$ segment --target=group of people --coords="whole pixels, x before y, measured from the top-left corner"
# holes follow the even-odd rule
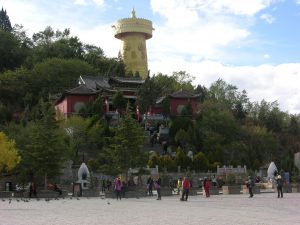
[[[277,174],[277,171],[274,175],[278,198],[283,198],[283,180],[281,176],[282,175]],[[247,187],[249,191],[249,198],[252,198],[254,196],[253,192],[254,186],[255,188],[255,183],[254,179],[250,176],[249,176],[247,181],[246,184]]]
[[[183,201],[187,201],[191,187],[191,183],[189,179],[186,177],[182,178],[179,178],[177,182],[177,194],[181,196],[180,200]],[[154,188],[157,192],[157,200],[161,200],[161,179],[159,176],[155,181],[150,175],[147,181],[147,191],[149,196],[153,196],[153,190]],[[119,176],[118,178],[115,179],[114,184],[114,189],[116,193],[117,201],[118,199],[122,200],[121,199],[123,188],[123,184]],[[283,190],[282,192],[283,185],[283,181],[281,176],[276,174],[275,178],[278,196],[278,198],[283,197]],[[210,190],[212,186],[212,183],[210,179],[206,178],[204,178],[203,183],[203,193],[207,198],[210,197]],[[248,180],[246,181],[246,185],[249,190],[249,198],[251,198],[255,195],[253,193],[255,185],[255,182],[251,176],[248,176]]]
[[[149,196],[153,196],[153,188],[155,188],[157,192],[157,200],[161,200],[161,178],[159,177],[155,180],[150,176],[147,181],[147,188],[148,194]]]

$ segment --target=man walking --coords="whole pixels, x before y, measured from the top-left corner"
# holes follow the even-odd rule
[[[249,196],[250,194],[249,198],[252,198],[253,196],[254,181],[253,180],[251,176],[248,177],[247,186],[249,190]]]
[[[183,201],[187,201],[190,188],[190,183],[187,177],[184,177],[184,179],[182,183],[182,196],[180,200]]]

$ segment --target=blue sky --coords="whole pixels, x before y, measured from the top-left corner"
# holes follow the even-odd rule
[[[270,102],[277,100],[282,110],[287,110],[291,113],[300,113],[300,90],[298,86],[300,82],[300,0],[141,0],[10,0],[0,0],[0,6],[4,7],[7,11],[12,23],[23,24],[29,34],[43,30],[48,24],[55,29],[71,28],[71,34],[79,37],[81,41],[99,46],[104,49],[107,56],[117,56],[120,46],[120,42],[114,38],[111,26],[117,19],[129,17],[133,6],[136,10],[137,16],[151,20],[155,28],[152,39],[147,41],[149,67],[152,74],[159,72],[170,74],[174,71],[184,70],[196,78],[194,84],[201,84],[209,87],[211,83],[220,78],[231,84],[236,85],[240,90],[245,89],[252,101],[260,101],[264,99]]]

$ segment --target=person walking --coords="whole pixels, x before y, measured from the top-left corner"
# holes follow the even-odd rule
[[[153,196],[153,186],[154,182],[151,176],[150,175],[147,181],[147,186],[148,194],[149,196]]]
[[[246,184],[248,188],[249,192],[249,198],[251,198],[255,195],[253,195],[254,181],[251,176],[248,176],[248,180]]]
[[[180,191],[182,188],[182,178],[180,177],[177,182],[177,194],[180,195]]]
[[[121,197],[122,183],[120,178],[119,176],[116,180],[115,178],[115,182],[114,187],[117,199],[118,201],[118,197],[121,201]]]
[[[106,182],[104,178],[102,181],[101,187],[102,187],[101,191],[103,192],[101,193],[105,193],[106,187]]]
[[[182,184],[182,196],[180,200],[183,201],[187,201],[188,199],[189,192],[190,188],[190,182],[187,177],[184,177]]]
[[[283,189],[282,191],[283,185],[283,181],[281,175],[278,175],[275,179],[277,183],[277,188],[278,198],[281,198],[279,197],[283,198]]]
[[[161,200],[161,179],[159,176],[158,178],[155,182],[154,184],[157,191],[157,200]]]
[[[29,189],[29,198],[33,197],[31,196],[34,195],[34,197],[38,197],[37,196],[36,186],[34,182],[30,182]]]
[[[203,182],[203,186],[205,194],[206,197],[210,197],[210,193],[211,183],[206,177]]]

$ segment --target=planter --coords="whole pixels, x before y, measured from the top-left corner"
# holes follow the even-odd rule
[[[210,195],[219,195],[219,188],[215,186],[214,186],[212,187],[211,187],[210,191]]]
[[[291,189],[292,193],[299,193],[300,191],[300,185],[298,184],[292,184],[292,185]]]
[[[193,196],[197,195],[197,193],[198,189],[196,188],[190,188],[189,192],[189,196]]]
[[[173,195],[172,190],[171,188],[167,187],[161,187],[161,196],[172,196]]]
[[[237,185],[233,186],[222,186],[223,194],[227,195],[230,194],[241,194],[241,186]]]
[[[249,194],[249,190],[246,185],[241,185],[242,193],[245,194]],[[260,187],[254,186],[256,187],[252,188],[253,194],[260,194],[261,192],[260,191]]]
[[[121,192],[122,197],[125,198],[134,198],[147,197],[148,195],[148,194],[147,190],[145,186],[133,186],[135,187],[130,186],[124,191],[126,192]],[[115,191],[106,191],[105,193],[105,197],[108,198],[116,198],[116,194]]]

